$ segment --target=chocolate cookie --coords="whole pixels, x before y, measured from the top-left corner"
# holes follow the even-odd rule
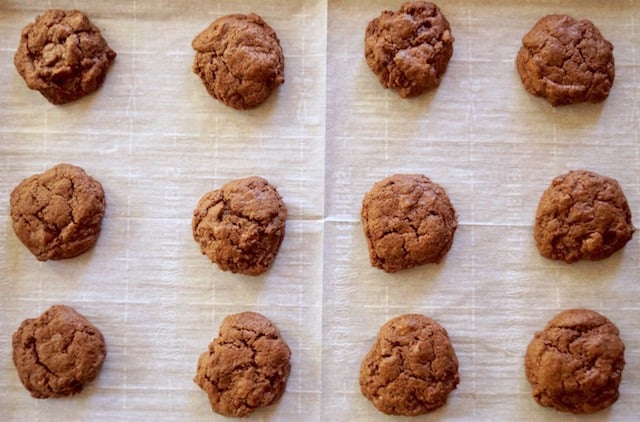
[[[12,337],[13,349],[13,360],[22,384],[36,398],[45,398],[69,396],[80,392],[85,384],[95,379],[101,367],[106,355],[105,341],[100,331],[83,316],[69,306],[54,305],[37,318],[24,320]]]
[[[623,247],[631,239],[635,229],[631,221],[631,213],[624,193],[616,180],[585,170],[577,170],[554,178],[550,186],[542,195],[537,211],[534,229],[534,237],[540,254],[545,257],[570,263],[583,259],[590,260],[600,260],[608,257]]]
[[[541,332],[537,332],[528,347],[525,358],[525,369],[527,378],[532,385],[534,398],[541,406],[552,407],[563,412],[582,413],[592,413],[608,407],[618,399],[619,394],[618,390],[624,365],[624,346],[616,326],[604,316],[588,309],[572,309],[560,313],[553,318]]]
[[[448,394],[455,389],[459,381],[457,357],[445,329],[432,319],[419,314],[407,314],[391,319],[381,327],[375,343],[362,362],[360,372],[360,385],[362,394],[373,403],[378,410],[384,413],[394,415],[414,416],[430,412],[446,404]]]
[[[78,99],[97,90],[102,85],[109,66],[116,56],[102,36],[100,30],[82,13],[76,10],[49,10],[22,29],[20,44],[14,58],[14,64],[30,89],[37,90],[53,104],[64,104]]]
[[[192,223],[193,237],[200,245],[202,253],[206,255],[223,270],[250,275],[258,275],[267,271],[275,258],[285,233],[285,223],[287,216],[287,209],[276,188],[260,177],[254,176],[232,181],[217,190],[211,191],[202,197],[195,208]]]
[[[106,205],[103,188],[100,183],[85,173],[82,168],[68,164],[59,164],[41,174],[34,175],[24,180],[12,191],[10,201],[12,223],[14,231],[23,244],[41,261],[71,258],[81,254],[89,249],[95,244],[100,233],[102,220]]]
[[[207,351],[200,355],[194,381],[207,393],[213,411],[222,415],[238,417],[247,416],[259,408],[271,405],[279,399],[284,392],[290,371],[290,349],[282,338],[278,329],[266,318],[260,314],[252,312],[243,312],[227,316],[222,322],[218,337],[211,342]]]
[[[284,55],[275,31],[258,15],[252,13],[248,15],[238,14],[227,15],[216,20],[193,39],[192,47],[196,51],[193,70],[201,79],[210,95],[230,107],[237,109],[247,109],[256,107],[265,101],[277,87],[284,83]]]
[[[444,189],[423,175],[409,174],[397,174],[375,183],[362,202],[361,220],[368,246],[371,264],[389,273],[428,263],[437,263],[444,257],[451,247],[457,226],[456,213]]]
[[[554,106],[588,101],[594,103],[606,100],[613,83],[615,74],[613,52],[613,45],[603,37],[593,23],[587,20],[578,21],[566,15],[549,15],[540,19],[523,38],[523,44],[517,56],[517,68],[524,86],[531,94],[543,97]]]
[[[451,33],[450,24],[437,6],[433,3],[421,1],[404,2],[397,12],[385,11],[378,17],[369,22],[365,35],[365,57],[368,65],[384,87],[396,89],[402,98],[419,95],[438,86],[452,55],[454,38]]]

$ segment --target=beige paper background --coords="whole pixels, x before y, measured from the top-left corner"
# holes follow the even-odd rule
[[[604,313],[618,325],[627,347],[620,400],[610,409],[582,419],[631,421],[640,415],[639,243],[636,236],[622,252],[604,261],[567,265],[540,258],[530,235],[538,198],[554,176],[575,168],[587,168],[619,179],[635,216],[640,214],[638,79],[640,5],[633,1],[439,1],[455,35],[454,54],[439,90],[408,101],[380,87],[361,56],[365,24],[384,9],[396,9],[401,2],[377,1],[49,1],[0,1],[0,215],[0,420],[217,420],[204,395],[192,381],[197,359],[227,314],[247,310],[259,311],[276,323],[292,349],[292,370],[286,393],[278,404],[254,414],[254,420],[392,420],[376,411],[359,393],[358,367],[383,322],[405,312],[420,312],[436,318],[449,332],[460,362],[461,382],[446,406],[423,420],[578,420],[534,404],[522,367],[523,353],[532,335],[562,308],[587,307]],[[445,262],[390,275],[370,267],[359,220],[360,200],[375,181],[397,172],[423,172],[446,188],[458,212],[460,226]],[[192,210],[201,195],[231,179],[257,173],[275,183],[290,209],[285,241],[271,271],[257,279],[221,272],[200,254],[189,229]],[[615,46],[616,78],[610,98],[601,104],[554,108],[524,92],[513,63],[522,36],[540,16],[554,11],[592,19]],[[74,260],[40,263],[15,238],[8,215],[9,193],[21,179],[63,161],[79,165],[104,184],[108,205],[101,236],[95,249]],[[118,55],[101,91],[73,104],[55,107],[25,86],[12,64],[21,28],[48,7],[79,8],[90,16]],[[278,32],[286,57],[286,83],[259,109],[241,112],[230,110],[209,97],[191,68],[191,39],[214,19],[229,12],[258,12]],[[33,400],[20,384],[11,360],[11,335],[24,318],[34,317],[54,303],[71,304],[104,332],[109,353],[99,377],[78,396],[60,400]]]

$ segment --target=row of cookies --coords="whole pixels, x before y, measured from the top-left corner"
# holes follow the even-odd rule
[[[616,326],[602,314],[586,309],[570,309],[557,314],[542,331],[535,333],[526,351],[524,364],[526,376],[532,387],[534,399],[541,405],[572,413],[593,413],[611,406],[619,398],[619,388],[625,363],[624,346]],[[361,363],[359,379],[362,394],[381,412],[392,415],[416,416],[436,410],[446,404],[449,395],[460,382],[456,353],[446,330],[431,318],[418,314],[404,314],[391,319],[380,328],[375,342]],[[217,336],[199,357],[194,382],[207,393],[213,411],[221,415],[237,417],[248,416],[256,410],[274,404],[284,394],[291,368],[291,350],[275,325],[263,315],[253,312],[242,312],[224,317]],[[63,305],[54,305],[37,317],[24,320],[14,333],[12,339],[13,360],[22,384],[36,398],[64,397],[77,394],[98,375],[108,351],[101,331],[74,309]]]
[[[289,374],[291,351],[278,330],[267,318],[255,312],[243,312],[227,316],[223,321],[218,336],[199,357],[194,381],[207,393],[214,411],[225,416],[247,416],[255,410],[273,403],[283,395]],[[98,376],[107,354],[106,343],[100,330],[72,307],[64,305],[53,305],[37,317],[24,320],[12,335],[12,357],[19,377],[26,390],[35,398],[59,398],[79,394],[86,384],[92,381]]]
[[[10,214],[14,233],[36,258],[41,261],[66,259],[76,257],[93,247],[99,237],[107,203],[102,184],[79,167],[71,164],[60,163],[42,173],[33,175],[21,181],[10,193]],[[194,239],[200,244],[202,253],[206,255],[223,270],[257,276],[267,271],[275,258],[284,237],[287,209],[276,188],[261,177],[253,176],[229,182],[220,188],[204,194],[193,212],[192,226]]]
[[[525,88],[532,94],[543,97],[554,106],[583,102],[600,102],[607,98],[615,77],[613,45],[604,38],[596,26],[590,20],[577,20],[567,15],[548,15],[541,18],[523,38],[516,60],[517,69]],[[411,1],[402,4],[398,11],[385,11],[367,25],[365,37],[365,57],[368,65],[384,87],[395,89],[404,98],[419,95],[439,85],[453,52],[454,39],[449,23],[437,5],[423,1]]]
[[[102,85],[110,65],[117,55],[104,38],[101,32],[86,15],[77,10],[49,9],[22,29],[19,45],[14,57],[15,67],[29,88],[39,91],[52,104],[65,104],[79,99],[94,92]],[[252,108],[264,102],[276,87],[284,83],[284,56],[276,33],[262,18],[254,14],[245,15],[235,14],[218,19],[194,38],[192,45],[196,52],[192,70],[200,76],[208,92],[228,106],[239,109]]]
[[[438,263],[451,248],[458,223],[455,210],[444,188],[421,174],[396,174],[374,184],[362,201],[361,220],[368,246],[371,264],[390,273],[428,263]],[[607,258],[625,246],[632,237],[635,230],[626,196],[615,179],[584,170],[576,170],[554,178],[541,197],[535,217],[534,236],[540,255],[570,263],[583,259],[596,260]],[[232,181],[202,196],[193,212],[192,225],[193,236],[205,255],[222,270],[258,276],[268,270],[275,258],[285,234],[287,208],[276,188],[263,178],[252,176]],[[105,195],[101,184],[79,167],[64,163],[25,179],[14,188],[10,196],[10,211],[14,232],[24,245],[40,260],[73,258],[90,249],[98,239],[106,205]]]
[[[362,224],[368,245],[371,264],[390,273],[428,263],[438,263],[451,248],[457,225],[456,212],[444,188],[423,175],[396,174],[377,182],[365,196],[362,204],[361,215]],[[631,239],[635,230],[630,209],[625,195],[617,180],[586,170],[575,170],[554,178],[542,195],[535,215],[534,236],[539,253],[546,258],[572,263],[581,260],[600,260],[608,257],[625,246]]]
[[[549,321],[542,331],[536,332],[527,348],[524,360],[525,374],[532,387],[533,397],[540,405],[575,414],[592,413],[605,409],[617,401],[622,374],[625,365],[624,354],[625,347],[620,337],[617,327],[603,315],[589,309],[570,309],[561,312]],[[360,385],[362,394],[381,412],[392,415],[415,416],[435,410],[446,404],[449,393],[455,389],[460,382],[457,357],[446,330],[431,318],[418,314],[406,314],[391,319],[380,328],[376,341],[362,362],[360,370]]]
[[[525,36],[516,60],[518,72],[525,87],[532,94],[542,96],[555,106],[587,101],[598,102],[607,98],[615,77],[613,46],[590,21],[574,19],[563,15],[549,15],[540,19]],[[52,9],[47,11],[23,28],[18,49],[14,57],[15,66],[29,88],[37,90],[53,104],[62,104],[76,100],[97,90],[101,85],[116,54],[109,46],[98,28],[81,12]],[[192,69],[201,79],[209,94],[228,106],[237,109],[253,108],[264,102],[276,88],[284,83],[285,58],[276,32],[257,14],[232,14],[217,19],[193,39],[192,47],[196,51]],[[423,1],[404,2],[398,11],[385,11],[369,22],[365,32],[364,53],[368,65],[384,87],[395,89],[403,97],[418,96],[438,86],[453,53],[454,39],[449,22],[436,4]]]

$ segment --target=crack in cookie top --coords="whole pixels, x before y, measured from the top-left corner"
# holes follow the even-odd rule
[[[459,382],[458,365],[456,354],[445,329],[431,318],[418,314],[406,314],[391,319],[380,328],[376,341],[362,362],[359,380],[362,394],[373,403],[378,410],[384,413],[394,415],[414,416],[430,412],[445,405],[450,392],[454,390]]]
[[[444,189],[424,175],[416,174],[397,174],[377,182],[365,196],[362,203],[361,220],[368,246],[371,264],[388,272],[394,272],[424,264],[440,262],[451,248],[457,225],[457,219],[454,207]]]
[[[213,411],[226,416],[240,417],[249,415],[259,408],[271,405],[279,399],[284,392],[290,371],[290,350],[276,326],[263,315],[253,312],[242,312],[225,317],[220,327],[219,334],[209,345],[209,349],[200,355],[194,380],[207,394]]]
[[[37,318],[24,320],[12,337],[13,353],[13,360],[20,378],[25,388],[36,398],[64,397],[79,393],[85,384],[96,378],[106,356],[106,345],[101,332],[82,315],[72,308],[64,305],[53,305]]]
[[[106,202],[103,187],[98,181],[87,174],[81,167],[63,163],[57,165],[46,171],[23,180],[12,192],[10,198],[10,210],[14,232],[24,245],[41,261],[71,258],[79,255],[90,249],[96,242],[101,231],[101,226],[106,207]]]
[[[196,52],[193,64],[193,72],[199,76],[210,95],[230,107],[237,109],[247,109],[256,107],[264,102],[276,88],[284,83],[284,55],[275,31],[258,15],[252,13],[247,15],[234,14],[221,17],[194,38],[192,46]]]
[[[570,263],[580,260],[598,260],[607,258],[625,246],[632,237],[635,230],[631,220],[631,212],[626,198],[618,182],[614,179],[586,170],[576,170],[554,178],[541,197],[536,214],[534,229],[534,238],[540,254],[545,257]]]
[[[518,71],[525,88],[532,94],[543,97],[554,106],[583,102],[600,102],[607,98],[614,81],[615,73],[613,50],[613,45],[605,39],[595,25],[590,20],[577,20],[567,15],[549,15],[540,19],[523,38],[516,62]]]
[[[74,101],[97,90],[102,85],[108,69],[116,54],[109,46],[96,26],[92,24],[87,16],[76,10],[62,10],[52,9],[37,17],[35,22],[29,24],[22,30],[20,43],[14,58],[14,64],[29,88],[37,90],[53,104],[62,104]]]
[[[405,2],[397,12],[385,11],[367,25],[365,36],[365,57],[368,65],[384,87],[396,89],[401,97],[410,97],[419,95],[438,86],[453,53],[453,38],[449,23],[438,7],[433,3],[421,1]]]
[[[586,309],[571,309],[559,313],[547,324],[543,331],[536,332],[527,349],[525,359],[525,371],[528,380],[531,384],[533,397],[541,406],[552,407],[562,412],[583,413],[591,413],[599,411],[613,404],[619,397],[619,387],[625,362],[624,357],[625,347],[619,335],[618,328],[606,317],[594,311]]]
[[[258,275],[267,271],[274,260],[284,237],[287,209],[276,188],[263,178],[256,176],[232,180],[219,189],[206,193],[199,201],[193,213],[192,226],[194,240],[199,243],[202,252],[222,270],[251,275]]]

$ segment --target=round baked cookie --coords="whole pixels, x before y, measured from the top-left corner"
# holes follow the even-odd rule
[[[116,54],[109,46],[98,29],[82,12],[75,10],[61,10],[53,9],[47,11],[22,29],[20,44],[14,58],[14,64],[30,89],[37,90],[53,104],[64,104],[78,99],[97,90],[102,85],[108,69]]]
[[[255,176],[230,181],[219,189],[209,192],[202,197],[195,208],[192,223],[193,237],[200,245],[201,251],[222,270],[249,275],[258,275],[267,271],[274,260],[284,237],[287,209],[276,188],[263,178]]]
[[[362,204],[361,219],[365,236],[367,240],[371,265],[390,273],[428,263],[437,263],[444,257],[451,247],[457,226],[456,213],[444,189],[424,175],[416,174],[397,174],[377,182],[365,196]]]
[[[34,398],[46,398],[70,396],[80,392],[85,384],[95,379],[106,356],[106,348],[104,339],[100,331],[83,316],[71,307],[62,305],[54,305],[37,318],[24,320],[12,337],[13,353],[13,360],[22,384]]]
[[[451,33],[450,24],[437,6],[433,3],[422,1],[404,2],[397,12],[383,11],[380,16],[369,22],[365,34],[365,56],[367,64],[385,88],[393,88],[404,98],[419,95],[438,86],[452,56],[454,38]]]
[[[601,314],[588,309],[572,309],[561,312],[552,319],[541,332],[536,332],[527,349],[525,359],[525,370],[527,378],[532,386],[534,399],[542,406],[551,407],[563,412],[582,413],[594,413],[611,405],[618,399],[619,393],[618,389],[625,363],[624,358],[625,347],[614,324]]]
[[[221,415],[237,417],[247,416],[257,409],[274,404],[284,393],[290,370],[290,349],[281,336],[278,328],[262,315],[254,312],[243,312],[225,317],[220,327],[218,336],[209,345],[208,350],[200,355],[194,380],[207,394],[213,411]]]
[[[606,99],[613,84],[615,73],[613,50],[613,45],[605,39],[593,23],[588,20],[577,20],[565,15],[549,15],[540,19],[524,37],[516,60],[517,68],[524,86],[531,94],[543,97],[554,106],[583,102],[597,103]]]
[[[199,76],[210,95],[230,107],[237,109],[249,109],[258,106],[266,100],[276,88],[284,83],[284,55],[275,31],[258,15],[252,13],[247,15],[235,14],[220,17],[194,38],[192,46],[196,52],[192,71]]]
[[[12,225],[17,236],[26,247],[41,261],[71,258],[82,254],[95,244],[101,231],[101,225],[106,206],[104,192],[100,183],[89,175],[80,167],[63,163],[55,166],[43,173],[34,175],[22,181],[11,193],[10,202]]]
[[[458,365],[456,354],[445,329],[431,318],[417,314],[406,314],[391,319],[380,328],[376,341],[361,364],[360,375],[360,385],[362,394],[381,412],[392,415],[414,416],[430,412],[446,404],[448,394],[455,389],[459,382]]]
[[[600,260],[608,257],[623,247],[631,239],[635,229],[631,221],[631,212],[625,196],[617,180],[585,170],[576,170],[554,178],[551,184],[543,194],[538,205],[534,229],[534,237],[540,254],[545,257],[570,263],[583,259],[588,260]]]

